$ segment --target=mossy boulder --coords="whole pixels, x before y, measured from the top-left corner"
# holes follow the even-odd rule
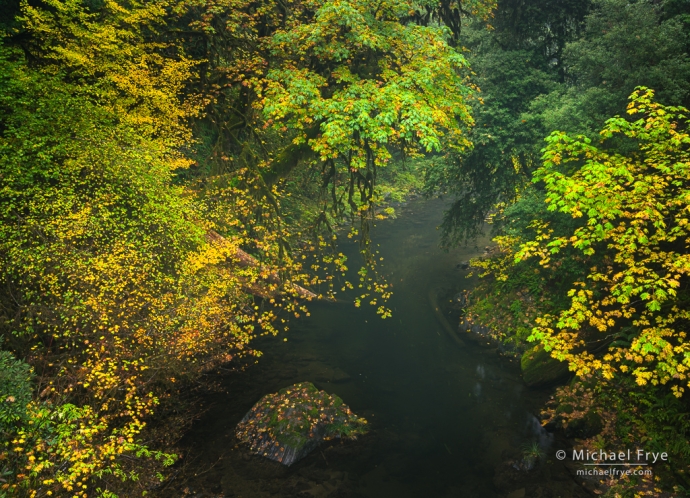
[[[545,351],[541,345],[523,353],[521,360],[521,368],[523,379],[527,386],[532,387],[541,387],[551,385],[566,379],[569,375],[568,364],[560,361],[551,357],[550,352]]]
[[[572,404],[568,403],[562,403],[557,406],[555,412],[557,415],[562,414],[572,414],[575,410],[575,409]]]
[[[266,395],[253,406],[236,427],[236,434],[239,440],[249,445],[252,452],[289,466],[307,455],[323,441],[335,438],[348,437],[353,438],[366,432],[366,420],[354,414],[341,398],[318,390],[311,382],[304,382],[282,389],[277,393]]]
[[[584,416],[570,420],[565,427],[565,433],[566,437],[573,438],[585,439],[593,437],[602,432],[604,426],[602,418],[595,410],[589,410]]]

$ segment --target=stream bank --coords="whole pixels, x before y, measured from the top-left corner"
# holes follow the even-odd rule
[[[471,344],[461,347],[450,338],[429,302],[429,290],[438,289],[457,293],[474,285],[455,267],[481,251],[475,247],[458,248],[446,254],[437,248],[438,231],[445,203],[439,200],[409,202],[397,219],[378,222],[372,237],[385,260],[381,270],[394,285],[390,306],[394,317],[382,321],[371,307],[356,308],[347,302],[352,296],[342,296],[343,303],[310,303],[311,316],[294,322],[285,342],[271,338],[258,340],[255,346],[264,353],[257,363],[241,371],[216,375],[219,391],[205,396],[206,411],[181,442],[185,452],[178,477],[160,491],[161,496],[250,497],[463,497],[467,498],[574,497],[589,496],[553,456],[563,443],[544,431],[534,415],[550,393],[525,389],[517,366],[505,361],[492,351]],[[312,381],[318,388],[340,396],[355,413],[369,420],[370,432],[356,441],[331,441],[289,468],[251,454],[234,440],[235,425],[261,396],[302,381]],[[526,445],[536,444],[544,454],[543,463],[529,472],[518,470]],[[356,272],[357,244],[344,239],[341,247]]]

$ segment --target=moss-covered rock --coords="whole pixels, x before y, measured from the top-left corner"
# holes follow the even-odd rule
[[[566,403],[562,403],[557,406],[555,413],[556,415],[563,414],[572,414],[575,410],[572,404]]]
[[[311,382],[303,382],[283,389],[276,393],[267,395],[254,405],[236,427],[236,434],[239,440],[249,445],[252,452],[289,466],[304,457],[322,442],[333,438],[348,437],[354,438],[366,432],[366,420],[353,414],[348,406],[337,396],[318,390]]]
[[[525,352],[521,359],[521,369],[524,382],[530,387],[540,387],[550,385],[566,379],[569,374],[568,366],[566,362],[562,362],[551,357],[550,353],[544,350],[543,346],[539,345],[532,349]]]
[[[595,410],[589,410],[584,416],[570,420],[565,427],[565,433],[566,437],[585,439],[593,437],[602,432],[604,424],[601,417]]]

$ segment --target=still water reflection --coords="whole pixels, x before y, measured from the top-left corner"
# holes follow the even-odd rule
[[[398,219],[379,222],[372,236],[385,260],[382,270],[395,287],[390,304],[394,317],[382,321],[371,307],[355,308],[351,303],[311,304],[311,317],[295,322],[286,342],[273,339],[260,342],[257,347],[266,353],[256,366],[221,379],[228,395],[216,394],[211,407],[183,441],[198,468],[209,470],[192,485],[225,496],[315,496],[434,497],[455,496],[488,498],[498,496],[492,483],[496,467],[528,441],[538,441],[544,449],[552,443],[528,409],[537,404],[523,386],[515,368],[498,359],[495,353],[472,346],[461,347],[449,337],[435,316],[428,299],[430,289],[462,289],[473,285],[455,265],[482,251],[473,246],[445,253],[438,249],[438,227],[443,211],[442,201],[409,203]],[[234,446],[233,428],[245,412],[263,395],[306,379],[322,389],[339,395],[354,411],[370,420],[372,433],[358,441],[328,445],[290,468],[249,455]],[[343,251],[350,257],[350,267],[358,266],[357,245],[344,241]]]

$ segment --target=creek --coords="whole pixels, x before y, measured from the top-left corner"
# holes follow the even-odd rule
[[[517,456],[526,443],[537,442],[546,454],[554,454],[552,436],[544,432],[534,415],[549,393],[529,391],[522,383],[517,366],[499,357],[495,351],[472,344],[458,344],[446,331],[430,305],[429,290],[442,288],[444,298],[474,285],[456,265],[480,253],[487,239],[445,253],[438,248],[440,224],[445,204],[442,200],[413,201],[398,211],[398,219],[378,221],[371,237],[384,259],[381,271],[394,286],[389,306],[394,316],[383,321],[372,306],[353,307],[353,294],[340,295],[342,303],[309,303],[311,316],[293,321],[286,338],[262,338],[254,345],[264,353],[255,365],[217,378],[223,392],[210,395],[203,401],[209,406],[182,441],[189,464],[188,477],[177,491],[185,495],[255,497],[273,496],[356,497],[491,497],[525,496],[524,488],[513,493],[498,490],[494,483],[496,470],[508,458]],[[311,381],[319,388],[340,396],[356,413],[368,419],[371,432],[357,441],[330,442],[289,468],[247,453],[234,439],[234,427],[250,407],[264,395],[301,381]],[[350,269],[354,272],[358,266],[357,244],[343,237],[340,249],[348,256]],[[561,496],[579,496],[568,491]]]

